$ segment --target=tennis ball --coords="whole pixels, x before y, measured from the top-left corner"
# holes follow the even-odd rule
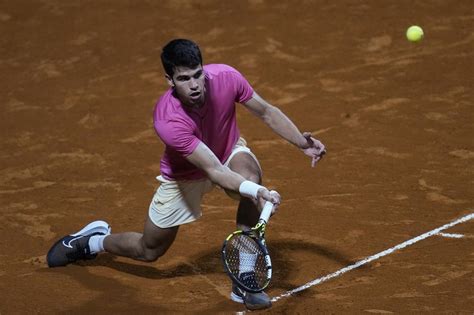
[[[421,40],[423,38],[424,34],[423,30],[421,27],[414,25],[412,26],[411,26],[407,29],[406,34],[407,39],[412,42],[417,42]]]

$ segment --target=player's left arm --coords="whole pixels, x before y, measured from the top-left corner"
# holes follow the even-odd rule
[[[250,99],[243,104],[243,105],[255,115],[261,119],[275,132],[282,137],[302,150],[304,153],[312,158],[312,166],[314,166],[323,156],[326,152],[325,146],[318,140],[312,137],[310,132],[301,132],[297,127],[280,109],[272,105],[259,96],[255,91]]]

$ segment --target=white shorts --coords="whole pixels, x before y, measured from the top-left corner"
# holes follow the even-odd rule
[[[201,202],[204,195],[212,190],[214,186],[210,180],[206,178],[195,180],[179,180],[181,181],[167,180],[161,175],[156,178],[161,183],[156,191],[149,207],[149,216],[152,222],[157,226],[161,228],[167,228],[192,222],[200,218],[202,214]],[[239,152],[245,152],[251,155],[255,160],[261,169],[259,162],[256,157],[247,146],[246,141],[241,137],[234,147],[232,153],[223,165],[228,166],[232,158]]]

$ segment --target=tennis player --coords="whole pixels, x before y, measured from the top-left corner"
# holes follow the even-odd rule
[[[298,148],[312,159],[312,166],[322,158],[326,151],[324,145],[307,133],[301,133],[291,120],[277,108],[271,105],[259,96],[244,77],[232,67],[222,64],[203,65],[200,49],[192,40],[176,39],[164,46],[161,57],[166,79],[170,87],[158,101],[154,111],[154,129],[166,148],[161,161],[161,175],[157,177],[160,184],[150,204],[143,233],[130,232],[111,234],[109,225],[103,221],[94,221],[76,233],[65,236],[56,242],[48,252],[47,261],[50,267],[64,266],[75,261],[94,258],[102,251],[143,261],[153,262],[166,253],[173,242],[181,225],[193,222],[201,217],[201,199],[216,185],[222,188],[231,196],[237,196],[240,200],[237,212],[237,228],[246,230],[257,223],[261,207],[266,200],[279,205],[281,195],[262,186],[262,170],[257,159],[240,135],[236,119],[236,103],[240,103],[258,117],[276,133]],[[268,308],[272,303],[267,293],[248,293],[233,285],[231,299],[246,305],[250,309]]]

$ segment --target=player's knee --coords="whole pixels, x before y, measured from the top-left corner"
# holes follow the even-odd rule
[[[241,173],[239,174],[247,180],[261,185],[262,181],[260,174],[250,173]],[[231,198],[235,200],[240,201],[242,197],[239,193],[240,192],[224,189],[225,193]]]
[[[158,249],[146,249],[143,251],[142,258],[143,260],[147,262],[154,262],[158,260],[158,258],[159,258],[164,255],[164,252],[162,250]]]
[[[249,173],[251,172],[247,173],[241,174],[245,179],[251,181],[255,183],[261,184],[262,179],[259,173]]]
[[[165,254],[166,250],[167,249],[161,246],[153,247],[147,246],[142,240],[141,246],[140,257],[141,255],[140,259],[147,262],[155,262],[159,258]]]

